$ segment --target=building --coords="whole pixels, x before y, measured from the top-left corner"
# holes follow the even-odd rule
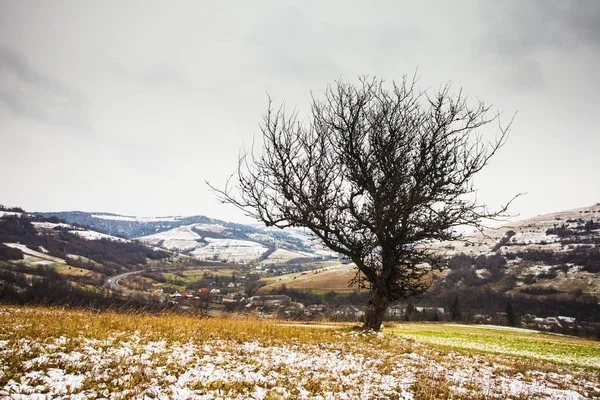
[[[398,304],[394,304],[396,305],[389,306],[387,310],[387,317],[391,319],[398,319],[402,318],[405,312],[405,306]]]
[[[288,307],[291,303],[291,297],[284,295],[264,295],[262,296],[254,296],[249,298],[249,306],[264,307]]]
[[[334,312],[334,315],[340,317],[354,319],[358,319],[362,318],[365,314],[365,312],[357,307],[353,305],[348,305],[339,309]]]
[[[558,316],[558,319],[561,324],[561,325],[569,327],[575,327],[576,325],[576,318],[572,317],[562,316]]]

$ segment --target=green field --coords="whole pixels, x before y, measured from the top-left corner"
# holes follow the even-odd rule
[[[592,367],[600,370],[600,342],[560,335],[542,333],[537,331],[513,328],[484,325],[423,324],[400,324],[385,330],[430,345],[482,354],[492,354],[513,357],[519,359],[540,359],[562,364],[568,364],[583,367]]]

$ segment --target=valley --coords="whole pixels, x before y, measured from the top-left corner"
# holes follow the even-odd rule
[[[1,218],[3,251],[9,257],[1,266],[3,298],[13,301],[40,301],[46,304],[65,303],[61,296],[71,299],[82,297],[84,303],[112,304],[153,303],[155,307],[175,307],[197,312],[230,312],[253,315],[257,313],[284,318],[306,320],[360,320],[368,289],[348,286],[356,271],[353,264],[343,264],[336,254],[325,250],[301,230],[293,230],[289,232],[217,221],[204,216],[186,217],[131,217],[105,213],[86,213],[82,212],[30,214],[3,210]],[[428,244],[429,249],[447,259],[447,268],[437,273],[430,290],[421,296],[390,306],[388,319],[435,319],[471,322],[506,323],[504,313],[509,302],[519,316],[564,316],[593,325],[579,330],[593,336],[599,321],[600,259],[598,255],[600,240],[600,205],[549,214],[504,225],[458,241]],[[284,296],[287,307],[258,307],[249,300],[253,296]],[[116,231],[139,234],[139,237],[111,236]],[[421,310],[443,310],[434,312],[413,312],[411,307]],[[110,278],[119,275],[118,288]],[[90,223],[94,226],[80,226],[77,221]],[[457,301],[461,309],[452,315]]]

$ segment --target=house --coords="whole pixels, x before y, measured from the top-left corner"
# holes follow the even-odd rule
[[[572,317],[562,316],[558,316],[557,318],[562,325],[565,326],[571,327],[575,327],[576,323],[576,318]]]
[[[443,317],[444,313],[444,308],[440,307],[414,307],[415,311],[418,312],[423,313],[421,312],[433,313],[437,313],[442,315]]]
[[[405,312],[406,307],[400,304],[394,304],[396,305],[389,306],[387,309],[387,314],[390,319],[397,319],[402,318]]]
[[[230,293],[226,295],[222,298],[223,303],[233,303],[239,301],[236,297],[236,294],[234,293]]]
[[[326,310],[326,305],[324,304],[315,304],[308,306],[308,310],[314,313],[315,312],[324,312],[325,308]]]
[[[176,291],[176,292],[170,295],[170,297],[175,298],[175,297],[180,298],[184,296],[180,293]]]
[[[526,314],[521,317],[522,322],[531,323],[535,322],[536,318],[536,315],[528,314]]]
[[[437,320],[443,319],[445,311],[443,307],[413,307],[410,313],[411,315],[416,316],[415,312],[422,315],[417,318],[424,319],[437,315]],[[399,303],[394,305],[389,306],[386,311],[386,317],[393,320],[401,319],[406,315],[408,306],[404,304]]]
[[[265,295],[261,296],[253,296],[249,298],[249,306],[266,307],[274,307],[289,306],[291,303],[291,297],[284,295]]]
[[[551,329],[554,327],[562,328],[562,326],[558,318],[554,317],[547,317],[537,324],[541,328],[547,329]]]
[[[200,292],[203,293],[212,293],[211,289],[206,287],[204,287],[200,289]],[[212,289],[215,290],[219,290],[217,289]]]
[[[156,293],[163,294],[164,292],[163,288],[159,287],[159,288],[155,290]]]
[[[490,316],[483,314],[475,314],[473,317],[473,322],[477,324],[487,324],[491,323],[492,319]]]
[[[210,294],[219,294],[221,293],[220,289],[213,288],[215,289],[210,290]],[[202,289],[201,290],[202,292]]]
[[[348,305],[339,309],[334,312],[334,315],[347,318],[351,318],[358,319],[365,315],[364,311],[360,309],[353,305]]]

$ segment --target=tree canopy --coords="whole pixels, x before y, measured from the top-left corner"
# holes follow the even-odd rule
[[[432,269],[443,268],[443,260],[426,246],[428,242],[455,239],[461,226],[481,228],[483,219],[501,216],[508,206],[492,211],[476,201],[473,178],[505,142],[510,126],[499,126],[499,134],[491,141],[483,141],[480,129],[498,119],[498,114],[489,115],[491,108],[479,100],[470,106],[461,91],[453,95],[448,84],[432,95],[416,89],[416,80],[404,78],[401,83],[392,82],[388,89],[385,81],[363,77],[356,86],[339,80],[328,87],[323,99],[312,98],[310,115],[301,119],[297,111],[287,114],[284,106],[274,108],[271,99],[261,124],[263,151],[246,151],[241,154],[237,171],[222,189],[215,189],[223,202],[233,204],[270,227],[306,227],[328,247],[352,260],[357,267],[356,284],[364,277],[371,294],[366,314],[365,328],[379,329],[386,309],[390,302],[422,293],[431,285]]]

